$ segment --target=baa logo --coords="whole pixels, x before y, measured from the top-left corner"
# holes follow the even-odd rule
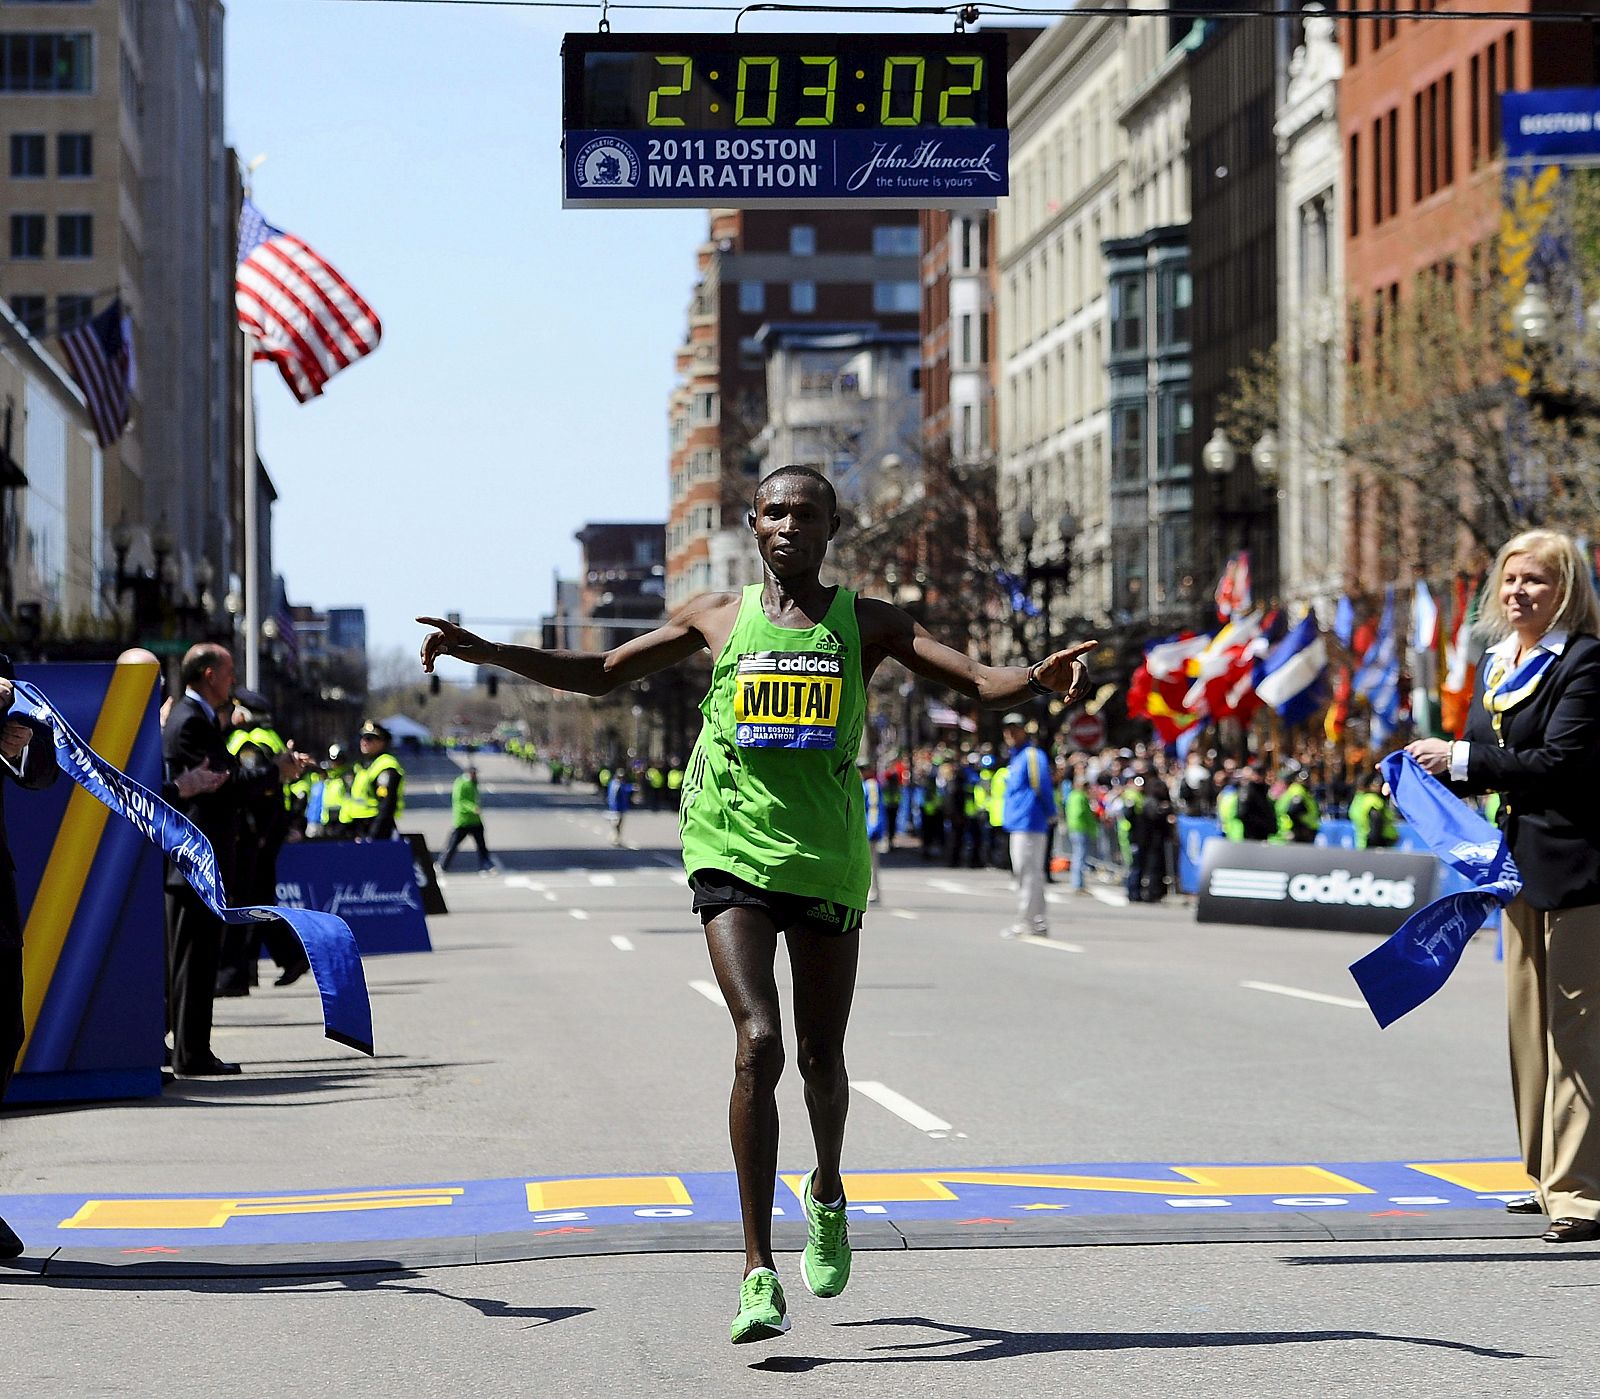
[[[611,138],[597,138],[584,146],[578,155],[575,164],[575,173],[578,186],[585,188],[605,188],[630,189],[638,185],[640,168],[637,156],[627,145]]]
[[[744,746],[750,744],[754,736],[754,731],[751,725],[739,725],[737,729],[736,740],[739,745]]]

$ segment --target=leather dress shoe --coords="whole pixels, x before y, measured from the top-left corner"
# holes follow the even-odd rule
[[[214,997],[219,998],[244,997],[250,994],[250,984],[241,978],[228,977],[218,979],[214,989]]]
[[[292,985],[308,972],[310,968],[309,961],[303,957],[283,970],[274,983],[274,987],[286,987]]]
[[[1553,1220],[1542,1238],[1546,1243],[1579,1243],[1593,1241],[1600,1238],[1600,1220],[1588,1219],[1563,1218]]]
[[[1522,1215],[1534,1215],[1543,1214],[1544,1210],[1537,1194],[1530,1193],[1506,1201],[1504,1207],[1507,1213]]]
[[[233,1076],[242,1074],[242,1070],[240,1064],[223,1061],[213,1056],[211,1059],[198,1061],[192,1064],[175,1066],[175,1075],[180,1078]]]
[[[21,1256],[25,1250],[25,1244],[4,1221],[0,1219],[0,1259],[9,1259]]]

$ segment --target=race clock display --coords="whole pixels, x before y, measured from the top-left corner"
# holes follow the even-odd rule
[[[563,45],[564,205],[573,206],[985,207],[1007,191],[1006,36],[999,34],[913,35],[634,35],[568,34]]]

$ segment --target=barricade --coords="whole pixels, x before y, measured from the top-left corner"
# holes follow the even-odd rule
[[[277,902],[288,907],[303,907],[337,914],[349,924],[362,956],[432,951],[411,845],[404,840],[380,841],[303,841],[285,845],[280,852],[277,869]]]
[[[165,1027],[165,946],[162,854],[128,823],[119,819],[63,774],[48,790],[30,792],[11,785],[6,804],[7,837],[14,860],[23,923],[26,1038],[18,1072],[5,1099],[12,1104],[151,1096],[160,1093]],[[41,688],[62,715],[103,757],[146,786],[160,789],[162,774],[157,665],[21,664],[17,676]]]

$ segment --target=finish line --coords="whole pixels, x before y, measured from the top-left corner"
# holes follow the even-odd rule
[[[15,1266],[51,1273],[130,1269],[173,1277],[218,1267],[328,1273],[589,1254],[725,1250],[741,1248],[737,1191],[732,1172],[603,1177],[522,1177],[282,1194],[43,1194],[0,1197],[0,1210],[30,1247]],[[1535,1236],[1544,1226],[1503,1212],[1504,1199],[1530,1188],[1518,1162],[1476,1161],[1226,1165],[1114,1164],[845,1173],[854,1244],[859,1249],[1042,1246],[1079,1244]],[[776,1245],[797,1248],[803,1240],[799,1173],[782,1172],[773,1212]]]

